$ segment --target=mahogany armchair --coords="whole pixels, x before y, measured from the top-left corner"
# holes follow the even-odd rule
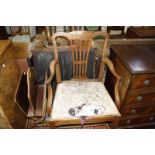
[[[101,123],[107,122],[111,122],[113,128],[116,120],[120,118],[120,114],[118,110],[120,106],[119,85],[121,78],[115,71],[114,67],[112,63],[105,54],[107,54],[108,42],[109,37],[107,33],[103,32],[74,31],[73,32],[67,33],[62,32],[53,34],[52,38],[54,53],[54,60],[50,64],[50,73],[51,71],[50,77],[47,82],[48,86],[48,92],[49,96],[48,100],[47,109],[48,116],[46,120],[52,128],[58,127],[67,126],[69,129],[71,125],[81,125]],[[58,54],[57,38],[60,37],[66,38],[68,40],[69,46],[72,50],[72,79],[67,81],[62,81],[61,78],[60,68]],[[102,60],[100,66],[99,74],[97,79],[88,79],[87,73],[88,69],[88,59],[93,40],[97,35],[101,35],[106,39],[104,39],[102,55]],[[105,65],[107,65],[109,69],[113,75],[116,79],[116,83],[114,93],[115,91],[115,104],[113,101],[107,91],[103,83],[103,78]],[[51,82],[55,74],[56,74],[57,87],[55,95],[53,100],[53,95],[52,91]]]

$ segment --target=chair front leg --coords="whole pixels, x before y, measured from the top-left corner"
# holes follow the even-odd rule
[[[52,81],[55,73],[55,66],[57,61],[55,59],[51,61],[53,62],[50,63],[50,76],[46,82],[47,86],[48,95],[47,104],[47,113],[49,117],[51,113],[52,102],[53,98],[53,90],[51,84]]]

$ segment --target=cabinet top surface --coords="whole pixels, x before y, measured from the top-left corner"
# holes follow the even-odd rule
[[[129,70],[132,74],[136,74],[151,73],[155,73],[155,44],[119,44],[115,45],[111,45],[111,50],[116,53],[116,54],[121,60]]]

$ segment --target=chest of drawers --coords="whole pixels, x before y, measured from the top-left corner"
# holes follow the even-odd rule
[[[147,126],[151,127],[149,126],[155,127],[155,44],[121,44],[117,45],[111,45],[110,54],[110,58],[113,62],[116,70],[122,78],[122,80],[120,86],[121,105],[120,110],[122,116],[120,120],[117,124],[118,129],[119,128],[143,128],[141,127],[147,128]],[[115,82],[111,75],[108,71],[106,82],[107,87],[112,97],[114,93],[110,90],[113,90],[114,85],[113,83]]]

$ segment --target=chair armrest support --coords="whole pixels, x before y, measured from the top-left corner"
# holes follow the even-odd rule
[[[50,66],[50,75],[47,81],[46,80],[47,88],[48,96],[47,94],[48,98],[47,96],[47,113],[49,117],[51,112],[51,108],[53,97],[53,90],[51,84],[52,81],[55,73],[55,66],[57,62],[55,59],[51,61]]]
[[[47,81],[45,82],[48,84],[50,84],[53,79],[55,72],[55,66],[57,62],[55,59],[51,61],[50,66],[50,75]]]
[[[115,98],[115,102],[118,109],[120,108],[120,95],[119,90],[121,78],[116,72],[114,66],[112,62],[108,57],[104,57],[102,60],[108,67],[113,76],[116,78],[115,91],[114,92]]]

